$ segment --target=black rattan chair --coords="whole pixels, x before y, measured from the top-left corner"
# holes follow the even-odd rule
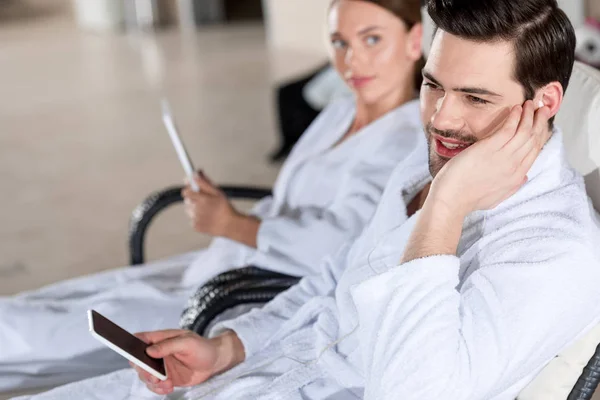
[[[213,319],[228,309],[244,304],[255,303],[265,303],[271,300],[278,294],[287,289],[299,281],[298,277],[289,276],[262,269],[253,266],[226,272],[217,276],[202,286],[190,300],[182,315],[181,326],[203,335]],[[146,233],[155,217],[170,206],[183,201],[181,194],[183,187],[172,187],[149,195],[133,212],[130,222],[129,239],[130,260],[131,266],[141,266],[145,261],[145,241]],[[228,186],[220,186],[229,199],[250,200],[259,200],[271,194],[271,189],[252,187]]]
[[[139,205],[135,208],[130,219],[129,236],[130,265],[135,266],[142,265],[145,261],[144,243],[147,230],[155,217],[161,212],[172,205],[183,201],[181,194],[183,187],[171,187],[161,191],[153,193],[149,196]],[[270,195],[272,189],[254,187],[228,186],[221,186],[221,190],[231,199],[252,200],[259,200]]]
[[[591,400],[600,382],[600,344],[596,349],[594,354],[584,369],[577,381],[573,389],[566,400]]]
[[[196,293],[190,299],[181,317],[180,326],[193,331],[201,335],[205,335],[209,326],[214,319],[226,311],[240,305],[259,304],[264,304],[270,301],[279,294],[297,283],[301,278],[289,276],[255,267],[247,267],[223,273],[217,276],[198,289]]]

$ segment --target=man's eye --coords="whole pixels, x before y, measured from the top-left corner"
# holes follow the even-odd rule
[[[474,104],[488,104],[489,102],[476,96],[468,95],[467,97],[470,102]]]
[[[440,90],[442,89],[438,86],[432,83],[428,82],[423,82],[423,86],[424,86],[430,89],[431,90]]]
[[[371,36],[366,37],[365,42],[366,42],[368,46],[373,46],[380,42],[381,38],[379,36],[375,35],[371,35]]]
[[[331,42],[333,47],[337,49],[342,49],[346,47],[347,46],[346,42],[340,39],[333,39]]]

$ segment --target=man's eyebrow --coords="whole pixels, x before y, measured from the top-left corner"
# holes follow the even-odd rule
[[[458,88],[454,88],[451,90],[458,92],[466,93],[470,94],[483,95],[498,97],[502,97],[502,95],[496,93],[489,90],[483,88],[471,87],[462,87]],[[440,87],[443,88],[443,85],[430,73],[424,70],[422,71],[423,77]]]
[[[423,77],[432,82],[436,85],[440,87],[444,87],[441,84],[432,74],[425,70],[423,70],[422,73]]]
[[[452,90],[459,92],[471,94],[484,95],[496,97],[502,97],[502,95],[496,93],[483,88],[475,88],[477,87],[471,88],[468,87],[464,88],[455,88]]]

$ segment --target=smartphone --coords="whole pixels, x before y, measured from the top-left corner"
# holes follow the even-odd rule
[[[167,379],[166,371],[163,359],[155,359],[146,354],[146,349],[150,346],[130,333],[123,329],[94,310],[88,310],[89,330],[94,337],[108,347],[155,377],[163,381]]]
[[[163,99],[161,102],[162,114],[162,119],[176,152],[180,162],[187,176],[193,191],[199,192],[199,188],[195,180],[195,169],[177,130],[169,104],[167,100]]]

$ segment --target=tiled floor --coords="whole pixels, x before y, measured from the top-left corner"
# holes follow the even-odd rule
[[[35,18],[0,18],[0,89],[0,236],[0,295],[7,295],[73,276],[125,265],[127,261],[126,244],[129,215],[136,204],[152,191],[182,182],[183,173],[160,120],[159,99],[164,93],[169,97],[181,131],[197,166],[203,168],[216,182],[272,184],[278,169],[266,163],[266,155],[275,145],[275,126],[271,94],[272,81],[320,62],[310,55],[270,53],[266,49],[263,27],[258,25],[206,29],[190,36],[170,29],[153,36],[102,35],[78,32],[68,15],[45,9],[49,2],[38,1],[40,11]],[[190,231],[180,209],[174,209],[158,220],[149,237],[149,256],[156,257],[199,247],[207,240]]]

